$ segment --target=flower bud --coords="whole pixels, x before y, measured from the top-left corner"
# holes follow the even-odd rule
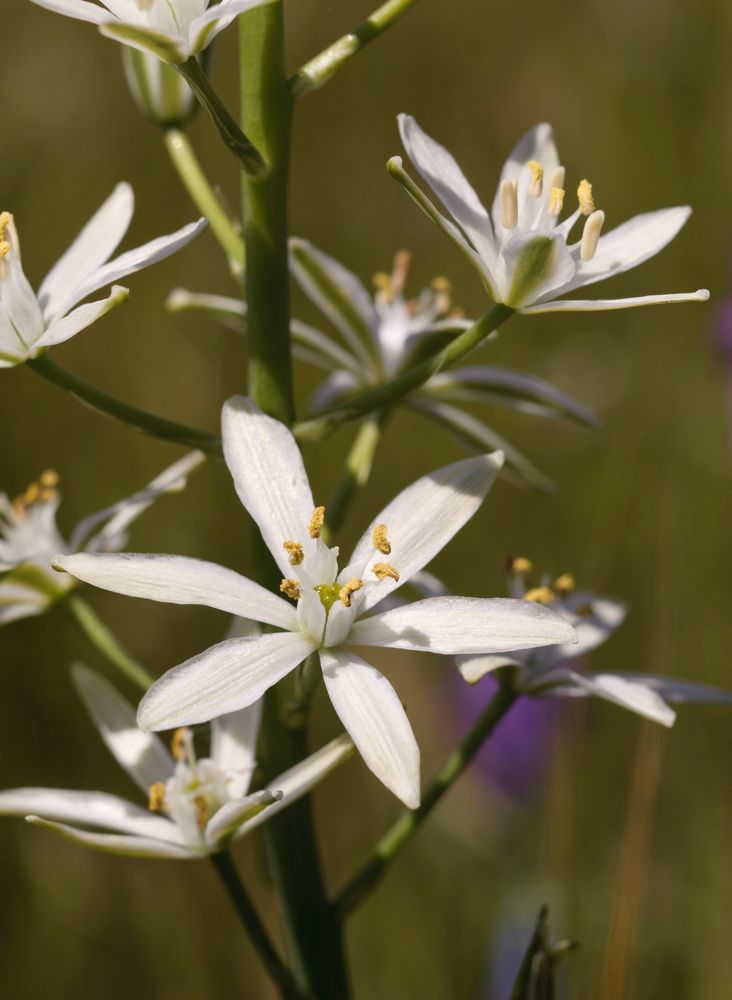
[[[198,105],[196,100],[188,85],[174,67],[162,61],[155,56],[127,46],[123,46],[123,61],[125,76],[133,98],[141,112],[153,123],[163,128],[181,126],[193,117]]]

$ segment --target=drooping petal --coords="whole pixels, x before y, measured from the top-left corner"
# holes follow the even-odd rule
[[[368,609],[426,566],[476,512],[494,481],[503,462],[503,455],[496,453],[462,460],[421,478],[404,490],[381,511],[358,542],[347,569],[341,575],[344,579],[349,574],[364,578],[369,574],[374,564],[387,558],[380,552],[375,552],[373,542],[373,527],[385,523],[391,548],[387,559],[399,572],[399,582],[387,579],[366,592],[361,609]]]
[[[322,650],[320,655],[326,687],[330,698],[336,711],[364,761],[381,782],[410,808],[417,808],[420,800],[420,754],[412,729],[398,696],[389,682],[378,670],[347,650]]]
[[[593,311],[608,311],[662,304],[672,304],[682,302],[699,302],[708,301],[710,296],[709,289],[699,289],[689,293],[672,293],[656,295],[639,296],[615,299],[571,300],[558,299],[521,308],[519,312],[526,314],[553,312]]]
[[[118,285],[114,285],[109,296],[105,299],[91,302],[78,307],[68,314],[54,321],[36,342],[31,352],[31,357],[36,357],[46,349],[69,340],[77,334],[91,325],[116,306],[126,301],[129,294],[128,289]]]
[[[452,155],[442,146],[423,131],[412,116],[400,114],[398,120],[401,138],[408,156],[423,178],[431,188],[483,258],[491,267],[495,259],[496,251],[491,222],[485,208]]]
[[[690,703],[695,704],[716,704],[728,706],[732,705],[732,692],[702,683],[688,681],[681,678],[659,675],[621,672],[613,675],[628,681],[642,684],[656,692],[667,702],[674,704]],[[592,673],[588,673],[584,676],[593,680],[596,675]]]
[[[243,825],[262,813],[266,813],[268,818],[272,806],[282,799],[282,793],[264,789],[228,802],[217,811],[206,827],[205,836],[208,848],[213,852],[221,850]]]
[[[26,816],[30,814],[39,815],[45,819],[73,823],[162,840],[169,843],[182,843],[178,829],[173,823],[117,796],[99,792],[76,791],[45,788],[20,788],[0,792],[0,815]]]
[[[207,721],[239,710],[259,699],[269,688],[303,661],[316,647],[315,643],[297,634],[287,632],[225,640],[169,671],[149,689],[139,705],[137,720],[140,728],[149,731],[168,729]]]
[[[348,643],[418,650],[446,654],[498,653],[572,641],[576,631],[565,619],[537,603],[505,598],[436,597],[393,609],[356,622],[350,632]]]
[[[226,773],[229,793],[234,799],[246,795],[256,762],[256,752],[263,702],[259,700],[239,711],[214,719],[211,726],[211,757],[219,769]]]
[[[134,210],[134,194],[130,185],[123,182],[118,185],[110,196],[92,217],[42,282],[38,294],[38,298],[46,323],[67,310],[63,307],[72,297],[74,288],[85,278],[105,263],[116,249],[129,227]]]
[[[206,853],[203,849],[196,851],[189,847],[166,841],[136,836],[94,833],[61,823],[51,822],[37,816],[30,815],[25,818],[33,825],[41,827],[57,834],[72,842],[103,852],[126,856],[178,860],[200,857]]]
[[[31,0],[37,5],[60,14],[98,25],[109,18],[109,14],[104,8],[86,0]]]
[[[117,691],[111,684],[99,675],[80,664],[75,664],[72,670],[73,682],[104,742],[117,761],[131,777],[146,796],[153,784],[164,782],[173,775],[175,766],[173,758],[159,738],[143,732],[137,727],[135,710]],[[75,817],[54,816],[50,818],[65,819],[79,819]],[[44,812],[35,807],[31,812]]]
[[[513,654],[493,654],[466,656],[456,656],[456,663],[461,674],[468,684],[475,684],[487,674],[503,667],[521,667],[526,660],[520,653]]]
[[[595,696],[614,703],[639,715],[668,727],[672,726],[677,715],[656,691],[646,684],[610,673],[597,673],[590,675],[584,675],[578,672],[567,670],[556,673],[558,680],[561,676],[564,681],[562,687],[574,688],[588,695]]]
[[[210,562],[181,556],[122,553],[59,555],[53,564],[84,582],[123,595],[181,605],[201,605],[288,629],[296,628],[296,612],[292,606],[266,589],[231,570]]]
[[[222,430],[224,454],[240,500],[258,527],[267,546],[285,577],[292,576],[292,567],[283,545],[287,541],[295,541],[308,548],[308,525],[315,506],[300,452],[292,433],[285,425],[265,415],[250,399],[238,396],[230,399],[224,404],[222,415]]]

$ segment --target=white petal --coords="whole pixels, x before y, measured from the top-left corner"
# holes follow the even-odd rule
[[[100,25],[110,14],[103,8],[86,0],[31,0],[38,5],[52,11],[77,19]]]
[[[53,322],[34,345],[31,353],[31,357],[37,357],[43,350],[67,341],[91,325],[112,309],[128,299],[128,290],[122,286],[114,285],[109,296],[105,299],[87,303],[75,309],[67,315],[60,318]]]
[[[178,860],[204,856],[204,851],[197,852],[188,847],[152,838],[122,835],[93,833],[60,823],[51,822],[36,816],[25,817],[32,825],[41,827],[57,834],[72,842],[103,852],[127,856]]]
[[[53,563],[78,579],[114,593],[173,604],[206,606],[287,629],[296,628],[296,612],[294,607],[264,588],[231,570],[210,562],[179,556],[124,553],[58,555]]]
[[[144,733],[137,727],[135,710],[117,691],[112,685],[99,675],[77,663],[72,669],[73,682],[104,742],[117,761],[127,772],[147,797],[151,786],[158,782],[164,782],[173,775],[175,766],[172,756],[158,737]],[[35,808],[29,811],[41,813],[42,809]],[[76,819],[80,817],[57,817],[61,819],[67,818]]]
[[[475,248],[490,266],[495,260],[495,246],[492,228],[488,213],[452,155],[442,146],[424,132],[412,116],[401,114],[398,118],[400,133],[406,151],[411,161],[454,219],[466,234]]]
[[[679,678],[666,676],[630,673],[619,673],[614,675],[627,681],[640,683],[656,692],[666,701],[672,704],[690,703],[695,704],[709,704],[732,705],[732,692],[721,689],[702,683],[692,682]],[[586,677],[592,679],[596,676],[589,672]]]
[[[456,658],[456,663],[463,678],[471,685],[476,683],[489,673],[504,667],[522,666],[522,661],[518,655],[514,656],[507,654],[489,654],[473,656],[461,656]]]
[[[610,673],[586,675],[567,670],[567,676],[577,688],[583,689],[589,694],[610,701],[643,717],[669,727],[673,725],[677,714],[664,701],[662,697],[648,686]]]
[[[227,776],[227,788],[232,798],[240,798],[246,794],[256,762],[256,753],[263,703],[261,699],[242,710],[214,719],[211,726],[211,757],[216,764]]]
[[[570,645],[560,645],[554,650],[545,650],[547,654],[552,652],[554,662],[584,655],[606,642],[623,623],[627,614],[627,606],[621,602],[586,591],[577,591],[564,601],[563,611],[574,626],[577,634],[577,642]]]
[[[284,541],[296,541],[308,549],[308,526],[315,506],[300,452],[292,433],[285,425],[263,414],[249,398],[233,397],[224,404],[222,415],[222,429],[224,454],[240,500],[258,527],[267,546],[285,577],[292,577],[292,567],[283,546]]]
[[[226,26],[237,15],[261,4],[271,2],[271,0],[222,0],[221,3],[213,5],[191,23],[191,36],[195,35],[201,27],[214,21],[225,20]]]
[[[89,221],[48,274],[40,286],[38,297],[46,322],[65,312],[65,303],[73,301],[73,290],[90,274],[105,263],[117,247],[128,229],[134,210],[134,195],[130,184],[121,182]]]
[[[518,311],[524,314],[555,312],[588,311],[608,311],[645,306],[696,301],[703,302],[709,300],[710,294],[707,289],[699,289],[694,292],[686,293],[674,293],[631,297],[615,299],[571,300],[552,300],[522,308]]]
[[[525,133],[516,145],[505,162],[496,189],[496,194],[492,207],[492,216],[496,232],[501,240],[506,238],[509,231],[504,228],[501,222],[500,203],[500,190],[503,180],[509,180],[518,185],[518,193],[519,205],[523,204],[531,173],[525,168],[531,159],[537,162],[544,168],[545,182],[549,180],[553,171],[560,163],[553,137],[552,127],[547,123],[541,123]]]
[[[366,577],[374,563],[388,560],[401,575],[398,584],[388,578],[366,592],[361,609],[366,610],[423,569],[477,511],[501,468],[503,457],[499,452],[460,461],[421,478],[403,491],[377,516],[359,541],[344,574]],[[385,523],[392,549],[388,557],[374,551],[372,536],[373,527]]]
[[[573,627],[562,617],[534,602],[502,598],[437,597],[420,601],[357,621],[350,632],[349,643],[429,651],[446,654],[496,653],[571,641],[575,634]]]
[[[277,633],[260,636],[230,639],[216,645],[169,671],[152,686],[141,701],[138,711],[137,724],[146,731],[166,729],[208,721],[216,717],[237,711],[259,699],[269,688],[303,661],[316,647],[315,643],[294,633]]]
[[[243,825],[264,812],[268,818],[273,804],[277,803],[282,797],[281,792],[275,792],[265,789],[246,796],[238,798],[225,804],[221,809],[217,811],[206,827],[205,837],[207,845],[211,851],[221,850]]]
[[[388,680],[377,670],[354,654],[344,650],[323,650],[320,655],[326,687],[334,708],[364,761],[381,782],[410,808],[417,808],[420,801],[420,753],[409,721],[398,697]]]
[[[119,797],[99,792],[75,791],[44,788],[21,788],[0,792],[0,815],[40,815],[45,819],[79,823],[89,826],[142,836],[146,836],[172,843],[182,842],[176,826],[171,822]]]
[[[501,248],[497,264],[502,300],[515,309],[523,309],[545,296],[555,295],[566,290],[576,271],[576,264],[562,236],[541,234],[529,230],[508,238]]]

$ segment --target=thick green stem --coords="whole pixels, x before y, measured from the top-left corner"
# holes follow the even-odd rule
[[[433,376],[454,364],[476,348],[494,331],[514,313],[513,309],[501,303],[497,303],[472,326],[460,334],[444,348],[420,363],[408,369],[392,381],[350,397],[344,401],[336,403],[295,426],[296,436],[303,440],[320,440],[342,423],[392,406],[413,391],[423,385]]]
[[[242,925],[268,973],[278,988],[281,996],[290,1000],[299,1000],[305,996],[298,988],[290,972],[282,962],[254,906],[247,893],[229,851],[223,851],[210,856],[211,863],[220,878],[235,911]]]
[[[199,211],[208,221],[212,232],[227,256],[231,272],[237,278],[241,278],[244,272],[244,248],[242,236],[233,223],[228,213],[209,183],[187,135],[180,128],[170,127],[164,131],[165,145],[174,166],[191,199]]]
[[[342,523],[349,505],[356,491],[365,485],[370,476],[374,457],[388,415],[387,411],[383,410],[370,415],[361,425],[348,455],[341,478],[326,507],[326,521],[323,531],[323,537],[327,544]]]
[[[44,354],[26,363],[30,369],[73,395],[83,403],[100,412],[152,436],[200,450],[213,457],[222,458],[222,452],[220,436],[181,424],[161,417],[125,403],[65,369]]]
[[[290,80],[290,88],[294,97],[299,98],[313,90],[320,88],[332,78],[338,70],[365,46],[393,24],[420,0],[388,0],[352,31],[343,36],[302,67]]]
[[[262,155],[255,145],[238,125],[221,101],[196,57],[192,58],[176,67],[186,81],[202,107],[206,110],[216,126],[223,141],[240,162],[245,172],[252,176],[261,176],[267,172],[267,165]]]
[[[376,887],[393,861],[406,846],[441,799],[460,776],[498,724],[517,700],[518,694],[508,684],[502,685],[466,738],[449,756],[425,792],[418,810],[405,811],[379,842],[372,856],[342,891],[335,904],[340,918],[345,919]]]
[[[291,366],[287,211],[291,102],[284,71],[283,51],[284,35],[282,0],[273,0],[242,15],[240,29],[242,127],[261,150],[270,168],[265,178],[242,175],[249,344],[249,394],[264,411],[290,425],[294,416]],[[303,798],[264,825],[272,876],[283,908],[288,948],[298,986],[320,1000],[347,1000],[349,990],[342,945],[340,926],[326,896],[315,833],[310,797]],[[268,693],[265,702],[260,760],[269,779],[302,760],[308,753],[307,714],[295,719],[287,712],[293,701],[296,677],[293,673]],[[276,588],[280,577],[257,532],[254,541],[255,568],[259,583]]]
[[[97,650],[128,680],[145,692],[154,681],[153,676],[139,663],[130,654],[87,602],[72,589],[58,601],[58,607],[63,610]]]

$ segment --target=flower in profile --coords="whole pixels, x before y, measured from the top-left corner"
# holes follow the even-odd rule
[[[209,5],[209,0],[104,0],[98,4],[89,0],[32,0],[38,5],[72,18],[96,24],[102,34],[144,51],[150,51],[166,62],[182,63],[201,51],[240,14],[270,0],[225,0]]]
[[[265,788],[250,792],[256,763],[255,754],[261,711],[261,702],[212,722],[210,756],[198,758],[191,729],[177,730],[172,739],[172,754],[158,737],[138,730],[134,710],[107,680],[77,664],[72,673],[75,686],[108,749],[146,797],[148,808],[107,793],[39,788],[20,788],[0,792],[0,814],[21,816],[72,841],[107,853],[177,860],[200,858],[221,850],[299,798],[353,751],[348,737],[340,736],[278,777]]]
[[[404,172],[399,156],[389,161],[390,172],[402,183],[416,202],[456,244],[477,270],[493,299],[523,313],[615,309],[659,303],[708,300],[708,291],[611,299],[564,299],[567,294],[637,266],[663,249],[677,234],[692,211],[687,206],[642,213],[603,235],[605,213],[596,207],[592,184],[583,178],[577,188],[577,207],[562,220],[567,195],[565,167],[561,165],[549,124],[540,124],[525,134],[505,162],[489,214],[451,154],[422,130],[413,117],[402,114],[398,120],[403,144],[412,163],[446,209],[445,216]]]
[[[207,225],[204,219],[109,260],[128,229],[134,209],[134,196],[130,186],[122,182],[103,204],[44,279],[37,294],[32,289],[22,269],[19,240],[13,217],[9,212],[0,212],[0,368],[14,366],[41,355],[47,349],[70,339],[127,298],[128,290],[115,282],[169,256],[190,242]],[[112,288],[110,295],[105,299],[79,305],[88,296],[110,284]]]
[[[477,511],[500,469],[502,456],[495,454],[466,459],[419,479],[388,504],[362,536],[346,566],[338,571],[338,548],[329,548],[322,537],[326,508],[315,505],[297,443],[288,427],[262,413],[248,398],[234,397],[224,405],[222,419],[224,455],[240,499],[257,526],[283,576],[280,596],[224,567],[194,559],[161,555],[79,554],[59,557],[53,565],[85,581],[114,592],[171,603],[205,605],[279,628],[279,632],[226,640],[171,670],[152,686],[139,706],[138,723],[146,731],[204,722],[250,705],[312,654],[318,651],[325,685],[336,712],[368,766],[387,787],[412,808],[419,803],[419,751],[404,708],[387,678],[353,651],[352,646],[374,646],[453,655],[487,653],[573,640],[574,630],[564,619],[542,606],[521,600],[438,597],[374,614],[376,606],[421,570]]]
[[[162,495],[184,489],[188,474],[206,459],[201,452],[192,452],[168,468],[142,490],[80,521],[72,531],[67,542],[61,534],[55,521],[60,501],[59,478],[56,472],[48,469],[20,495],[12,500],[0,492],[0,625],[27,617],[43,614],[75,584],[72,578],[61,576],[52,570],[51,559],[60,552],[75,552],[81,549],[91,552],[120,550],[127,544],[126,531],[132,522]]]
[[[123,45],[122,54],[124,74],[134,102],[145,117],[154,124],[164,129],[181,127],[193,118],[199,106],[189,86],[175,67],[163,62],[148,52]]]

